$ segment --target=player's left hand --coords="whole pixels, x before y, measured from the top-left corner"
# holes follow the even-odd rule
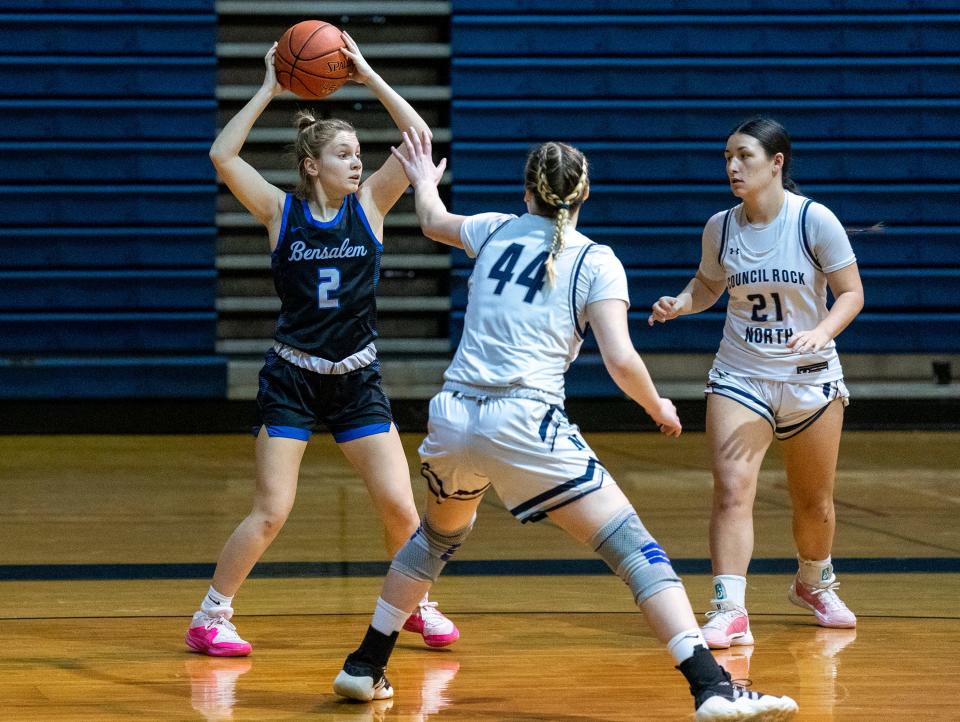
[[[796,333],[786,345],[789,348],[798,353],[816,353],[823,349],[830,341],[832,337],[817,328],[809,331],[801,331]]]
[[[350,78],[353,82],[364,84],[374,73],[372,68],[363,56],[355,40],[345,31],[341,31],[341,36],[346,46],[340,52],[351,61],[350,74]]]
[[[402,151],[391,146],[391,153],[400,162],[411,185],[415,187],[422,182],[431,183],[436,186],[442,177],[446,166],[446,158],[442,159],[439,164],[434,164],[432,157],[432,142],[429,130],[424,130],[422,134],[418,134],[412,126],[409,131],[402,132],[404,142]]]

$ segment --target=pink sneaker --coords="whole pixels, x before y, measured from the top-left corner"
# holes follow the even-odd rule
[[[837,581],[821,586],[813,586],[803,583],[797,574],[788,591],[788,598],[790,602],[797,606],[813,611],[820,626],[832,628],[852,628],[856,626],[856,617],[839,597],[836,591],[839,585]]]
[[[226,617],[218,616],[210,616],[199,610],[194,615],[185,637],[186,644],[193,649],[204,654],[217,657],[234,657],[250,655],[253,646],[238,636],[235,626]]]
[[[458,627],[437,609],[437,602],[421,601],[417,609],[405,622],[403,630],[421,634],[427,646],[437,648],[449,646],[458,640],[460,635]]]
[[[710,649],[726,649],[732,646],[753,645],[754,639],[750,630],[748,614],[744,608],[728,601],[722,601],[713,599],[715,609],[705,613],[708,621],[702,628],[702,633]]]

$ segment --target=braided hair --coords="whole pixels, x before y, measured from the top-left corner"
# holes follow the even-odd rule
[[[555,219],[553,233],[545,265],[547,284],[551,288],[555,282],[555,260],[564,249],[566,227],[572,212],[576,211],[583,202],[589,188],[588,163],[582,152],[567,144],[556,142],[546,142],[535,148],[528,157],[525,172],[525,188],[532,193],[538,213]]]
[[[298,133],[293,145],[293,151],[297,162],[299,173],[299,181],[294,193],[298,198],[309,199],[312,194],[312,182],[304,167],[304,161],[308,158],[318,158],[324,146],[333,140],[337,133],[342,131],[355,134],[355,128],[347,121],[336,119],[318,119],[311,112],[300,110],[293,121]]]

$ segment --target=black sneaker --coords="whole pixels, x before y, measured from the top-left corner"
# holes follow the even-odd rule
[[[381,700],[393,697],[394,691],[385,675],[385,668],[379,667],[364,661],[348,657],[333,684],[334,692],[342,697],[362,701]]]
[[[695,722],[718,721],[753,721],[777,722],[791,719],[798,710],[798,706],[794,700],[787,696],[778,696],[752,691],[741,685],[731,681],[728,673],[722,669],[725,681],[702,690],[695,698]]]
[[[694,695],[695,717],[696,722],[764,720],[771,722],[790,719],[798,710],[796,702],[787,696],[781,697],[752,691],[732,681],[729,673],[719,665],[705,648],[698,644],[693,655],[678,666],[690,684],[690,691]]]

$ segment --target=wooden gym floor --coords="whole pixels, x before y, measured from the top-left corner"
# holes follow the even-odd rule
[[[489,494],[474,533],[435,588],[435,597],[460,626],[463,639],[448,650],[432,651],[404,632],[388,671],[397,697],[377,704],[339,702],[330,691],[332,678],[367,626],[385,565],[380,532],[361,485],[331,442],[319,434],[306,454],[297,506],[284,531],[235,600],[239,630],[256,648],[249,659],[213,659],[189,653],[181,640],[222,544],[249,507],[253,440],[240,436],[0,436],[0,720],[553,720],[689,720],[693,709],[683,681],[634,608],[628,590],[591,555],[547,523],[520,526]],[[843,597],[860,617],[857,631],[822,629],[784,597],[793,569],[788,498],[775,447],[767,460],[755,509],[757,541],[748,594],[756,646],[718,655],[735,677],[750,678],[755,688],[793,695],[800,705],[799,720],[957,720],[960,559],[960,434],[848,432],[843,443],[838,481],[838,530],[835,552]],[[696,611],[703,612],[708,602],[707,531],[711,487],[702,434],[691,433],[674,442],[649,434],[586,434],[597,454],[624,488],[683,576]],[[419,434],[404,436],[412,469]]]

